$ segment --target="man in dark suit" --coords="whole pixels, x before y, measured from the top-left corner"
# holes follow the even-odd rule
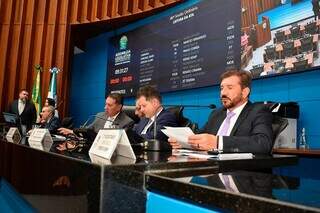
[[[251,80],[250,72],[233,70],[226,72],[221,75],[220,96],[223,108],[213,111],[203,129],[201,134],[197,134],[189,137],[188,141],[191,146],[196,149],[209,151],[210,150],[217,150],[225,152],[240,152],[263,153],[270,153],[272,146],[273,133],[272,132],[272,114],[263,104],[253,104],[248,100],[250,92]],[[181,147],[174,138],[169,140],[174,149]]]
[[[19,94],[19,99],[13,101],[10,106],[8,112],[11,113],[15,114],[20,118],[21,122],[22,133],[25,134],[28,130],[32,129],[32,125],[35,123],[36,119],[36,109],[34,105],[31,101],[28,100],[29,93],[24,89],[22,89]]]
[[[175,115],[169,111],[163,108],[161,103],[162,99],[160,93],[154,88],[150,86],[147,86],[140,88],[137,94],[137,101],[140,106],[140,111],[145,115],[134,128],[135,132],[141,136],[146,139],[156,139],[165,141],[167,140],[167,136],[163,134],[161,130],[165,126],[169,126],[174,127],[178,125]],[[154,121],[156,121],[156,131],[154,131]],[[156,138],[154,137],[156,133]]]
[[[101,112],[96,114],[94,121],[87,127],[85,128],[92,129],[96,134],[100,130],[104,128],[122,128],[124,129],[133,127],[134,121],[122,111],[123,102],[123,98],[120,94],[116,93],[112,93],[114,94],[109,94],[106,100],[104,110],[105,108],[105,112]],[[59,132],[65,135],[72,134],[73,134],[73,131],[69,129],[65,128],[61,128],[60,127]]]
[[[52,106],[47,106],[43,107],[41,114],[40,112],[41,118],[41,122],[42,120],[41,127],[41,128],[45,128],[49,130],[50,134],[56,134],[56,133],[59,127],[60,129],[61,124],[59,118],[58,119],[55,115],[54,117],[55,112],[55,108]]]

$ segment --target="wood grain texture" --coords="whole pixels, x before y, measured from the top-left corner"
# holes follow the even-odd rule
[[[153,10],[158,11],[174,5],[183,0],[0,0],[0,107],[1,111],[6,110],[9,103],[17,97],[20,89],[25,88],[31,93],[32,87],[35,76],[34,65],[39,64],[43,67],[43,71],[41,75],[42,97],[43,103],[47,95],[50,79],[49,69],[54,66],[58,67],[62,72],[58,74],[57,91],[60,103],[59,112],[62,117],[68,114],[68,100],[70,84],[70,61],[72,59],[74,40],[71,33],[72,26],[80,26],[86,24],[90,27],[90,23],[95,24],[111,24],[118,21],[120,17],[123,22],[134,19],[131,17],[141,17],[141,14],[148,13]]]

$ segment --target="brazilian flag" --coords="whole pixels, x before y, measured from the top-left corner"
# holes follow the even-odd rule
[[[42,69],[40,65],[36,65],[35,68],[36,72],[37,72],[35,80],[33,85],[32,94],[32,100],[34,103],[37,111],[37,115],[39,115],[42,109],[41,91],[41,83],[40,74]]]

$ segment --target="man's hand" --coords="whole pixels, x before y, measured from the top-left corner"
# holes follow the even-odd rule
[[[69,129],[65,128],[60,128],[58,129],[59,133],[60,133],[64,135],[74,134],[73,133],[73,131]]]
[[[178,149],[182,148],[181,144],[179,144],[175,138],[169,138],[168,141],[172,147],[172,149]]]
[[[188,137],[188,143],[195,149],[207,151],[209,150],[216,149],[217,147],[217,136],[204,133],[206,134],[200,134],[192,135]]]

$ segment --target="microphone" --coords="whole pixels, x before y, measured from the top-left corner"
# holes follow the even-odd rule
[[[86,121],[81,125],[80,126],[79,128],[85,128],[87,124],[91,119],[93,117],[97,115],[90,115]]]

